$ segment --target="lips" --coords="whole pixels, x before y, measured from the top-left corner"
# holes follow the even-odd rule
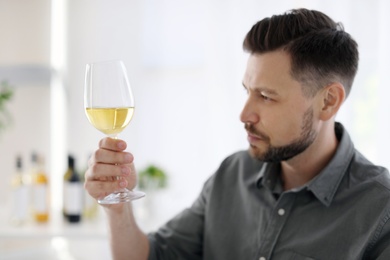
[[[260,133],[260,131],[256,130],[253,125],[249,124],[247,124],[246,123],[245,128],[247,132],[247,136],[248,142],[252,144],[253,143],[261,141],[264,142],[268,142],[269,140],[269,138],[264,134]]]
[[[260,141],[264,141],[264,139],[262,137],[252,134],[249,132],[247,132],[248,134],[247,138],[250,144],[251,143],[252,143]]]

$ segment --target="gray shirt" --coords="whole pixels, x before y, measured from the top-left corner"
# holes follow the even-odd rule
[[[276,163],[265,163],[254,159],[245,151],[236,153],[225,159],[215,174],[206,182],[200,195],[191,207],[179,214],[156,232],[148,235],[151,247],[149,259],[177,259],[238,260],[259,259],[263,260],[278,259],[282,260],[321,259],[325,260],[390,259],[390,193],[390,184],[389,173],[385,168],[374,165],[356,151],[348,134],[340,124],[336,124],[336,131],[339,141],[338,149],[330,163],[313,179],[302,187],[287,191],[283,191],[280,178],[280,165]]]

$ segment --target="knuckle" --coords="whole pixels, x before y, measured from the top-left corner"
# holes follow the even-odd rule
[[[97,164],[92,164],[94,165],[90,165],[88,169],[85,173],[85,180],[91,180],[96,179],[96,174],[98,166]]]
[[[87,180],[84,184],[84,187],[86,191],[87,191],[90,196],[96,199],[98,196],[98,190],[93,188],[93,185],[88,181]]]
[[[102,140],[101,138],[98,145],[100,148],[105,146],[106,142],[106,138],[103,138]]]
[[[135,188],[136,184],[136,183],[131,180],[127,179],[123,179],[125,180],[117,181],[106,181],[86,182],[84,186],[90,196],[95,199],[101,199],[110,194],[114,192],[126,187],[131,190]],[[120,182],[124,182],[124,186],[120,186]]]
[[[99,165],[98,164],[94,164],[90,166],[90,169],[91,175],[95,175],[93,174],[95,173],[98,171]]]
[[[99,149],[95,151],[95,160],[98,161],[104,156],[104,150],[100,149]]]

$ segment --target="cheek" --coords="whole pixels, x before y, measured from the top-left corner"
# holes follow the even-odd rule
[[[264,122],[267,126],[267,133],[270,138],[272,145],[277,146],[284,145],[299,137],[301,132],[301,128],[302,122],[301,117],[298,116],[291,113],[279,113],[281,114],[276,114]]]

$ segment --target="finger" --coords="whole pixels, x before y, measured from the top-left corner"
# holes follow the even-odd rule
[[[127,189],[131,190],[134,189],[137,183],[137,175],[136,170],[133,162],[129,165],[130,169],[130,173],[127,175],[123,176],[123,177],[127,182]]]
[[[106,149],[100,148],[93,153],[89,162],[89,166],[93,166],[92,165],[97,163],[114,164],[128,164],[133,162],[134,158],[132,154],[128,152],[124,152],[108,150]]]
[[[127,188],[131,191],[136,185],[137,181],[137,177],[135,169],[134,164],[130,164],[132,165],[127,165],[131,170],[130,174],[126,174],[125,176],[103,176],[97,177],[91,169],[86,170],[86,176],[87,176],[85,180],[84,187],[88,192],[91,196],[97,199],[100,199],[119,189],[123,188]]]
[[[97,180],[91,181],[89,180],[84,183],[84,187],[93,198],[97,199],[101,199],[112,193],[121,189],[125,188],[128,184],[126,179],[120,178],[122,179],[115,179]]]
[[[94,180],[104,180],[107,178],[105,177],[127,176],[131,175],[134,168],[130,166],[133,164],[110,164],[98,163],[94,163],[89,167],[85,174],[85,179],[93,181]]]
[[[127,147],[127,143],[124,141],[120,139],[116,139],[108,137],[104,137],[106,138],[101,139],[99,143],[99,148],[101,148],[114,151],[124,151]]]

